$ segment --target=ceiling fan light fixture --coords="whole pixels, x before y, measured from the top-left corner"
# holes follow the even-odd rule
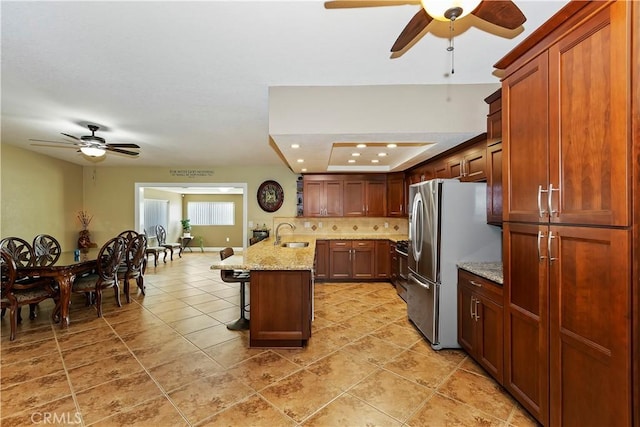
[[[80,147],[80,151],[84,154],[91,157],[100,157],[104,155],[105,155],[106,151],[105,149],[99,147],[87,146],[82,146],[84,147]]]
[[[480,4],[482,0],[421,0],[422,6],[430,16],[434,19],[447,22],[453,20],[458,19],[471,13]]]

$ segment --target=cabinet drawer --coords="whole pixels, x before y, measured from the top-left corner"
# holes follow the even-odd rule
[[[467,284],[471,287],[474,288],[477,294],[485,297],[495,303],[501,306],[503,305],[503,289],[501,285],[469,272],[465,270],[459,269],[459,280],[460,284]]]
[[[349,240],[332,240],[328,243],[331,249],[336,248],[351,248],[351,241]]]

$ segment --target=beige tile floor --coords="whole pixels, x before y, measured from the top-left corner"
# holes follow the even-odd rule
[[[248,333],[227,331],[225,324],[238,318],[239,288],[221,282],[219,273],[208,268],[217,254],[193,252],[146,271],[147,296],[137,295],[117,309],[112,291],[108,291],[103,303],[104,318],[97,318],[95,308],[85,306],[83,296],[73,296],[70,327],[64,331],[50,322],[51,302],[40,303],[40,316],[32,321],[25,317],[14,342],[8,341],[9,323],[7,316],[1,321],[0,422],[2,426],[46,425],[243,426],[530,426],[536,423],[510,396],[461,350],[434,351],[406,319],[406,307],[389,283],[349,283],[315,284],[316,315],[311,339],[305,349],[248,349]]]

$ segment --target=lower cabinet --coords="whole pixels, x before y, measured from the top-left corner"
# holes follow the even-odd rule
[[[250,347],[302,347],[311,336],[312,306],[313,294],[311,272],[294,270],[284,271],[252,270],[250,285]]]
[[[316,280],[325,280],[329,278],[329,240],[316,240],[316,247],[314,267],[314,274]]]
[[[329,279],[371,279],[375,278],[375,240],[331,240],[329,244]]]
[[[378,279],[390,279],[390,260],[389,256],[390,246],[390,242],[387,240],[375,240],[375,277]]]
[[[458,270],[458,340],[460,344],[469,354],[472,358],[487,370],[500,384],[503,380],[503,352],[504,348],[503,335],[503,288],[498,284],[463,270]]]

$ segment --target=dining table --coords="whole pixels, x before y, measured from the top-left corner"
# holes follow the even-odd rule
[[[57,261],[51,265],[18,267],[17,271],[18,277],[50,277],[57,283],[60,294],[60,324],[61,328],[65,328],[69,326],[69,311],[72,286],[76,276],[90,272],[97,267],[97,259],[99,254],[100,248],[90,248],[72,251],[63,251]]]

